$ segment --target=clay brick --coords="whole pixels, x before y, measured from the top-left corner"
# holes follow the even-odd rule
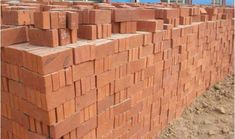
[[[96,25],[97,29],[96,28],[97,32],[97,39],[99,39],[103,38],[103,24],[100,24]]]
[[[138,21],[137,24],[137,30],[140,31],[155,32],[158,30],[162,30],[163,28],[163,20],[145,20],[141,21]]]
[[[97,138],[155,138],[167,124],[182,113],[185,107],[191,103],[201,92],[232,72],[233,55],[232,51],[234,31],[231,30],[235,20],[230,20],[233,16],[233,8],[208,7],[210,15],[197,6],[189,7],[164,4],[158,5],[139,5],[128,3],[96,4],[75,2],[73,7],[77,9],[63,12],[65,8],[70,8],[73,4],[65,2],[57,2],[52,5],[45,6],[41,3],[27,3],[26,6],[2,4],[3,9],[9,11],[13,10],[18,12],[10,12],[8,16],[13,18],[6,19],[6,14],[2,16],[4,20],[11,24],[33,25],[32,16],[28,16],[23,19],[17,19],[27,11],[21,9],[27,8],[31,14],[36,11],[56,10],[50,12],[50,29],[36,29],[42,31],[49,32],[53,30],[69,30],[69,40],[75,44],[52,48],[31,45],[27,43],[2,47],[1,65],[2,71],[2,128],[3,138]],[[82,40],[76,41],[76,34],[76,29],[70,29],[67,14],[76,12],[80,25],[91,25],[96,27],[97,31],[95,35],[100,40]],[[134,24],[140,20],[145,22],[151,20],[155,21],[155,17],[164,21],[163,30],[157,30],[153,32],[146,32],[142,31],[135,33]],[[94,24],[100,21],[100,11],[112,11],[112,24],[116,33],[120,32],[120,22],[125,24],[124,32],[130,32],[127,34],[109,34],[110,23]],[[55,17],[60,13],[66,14],[59,26],[59,17]],[[35,40],[49,41],[41,39],[46,35],[34,35]],[[99,26],[105,28],[103,34],[98,31]],[[208,19],[217,21],[200,22]],[[180,22],[187,25],[178,26]],[[104,37],[110,37],[107,39],[100,39]],[[6,29],[10,26],[2,26]],[[28,26],[30,30],[35,28]]]
[[[131,105],[130,106],[131,102],[129,98],[128,100],[125,101],[120,104],[115,105],[112,107],[114,116],[124,112],[128,110],[129,110]]]
[[[188,7],[182,7],[180,8],[179,9],[179,15],[183,17],[188,16],[189,16],[190,12],[190,8]]]
[[[112,70],[105,72],[101,74],[97,75],[96,79],[97,85],[97,87],[102,87],[107,84],[114,80],[115,80],[115,70]]]
[[[76,111],[77,111],[81,110],[89,106],[90,105],[94,104],[96,101],[96,94],[95,90],[90,91],[89,93],[87,93],[84,95],[76,97]]]
[[[138,19],[142,19],[140,20],[145,19],[155,19],[155,10],[153,9],[138,9],[136,12],[137,16],[138,14]]]
[[[178,9],[174,8],[159,8],[157,9],[156,10],[155,17],[158,18],[163,19],[170,18],[174,18],[179,16],[179,12]]]
[[[171,34],[172,39],[175,39],[181,37],[181,28],[173,28]]]
[[[29,31],[29,43],[35,45],[44,46],[55,47],[59,45],[58,31],[54,29],[52,30],[42,30],[34,28],[30,28]]]
[[[116,22],[120,22],[129,21],[131,20],[131,12],[133,12],[128,9],[113,9],[112,12],[112,21]]]
[[[91,60],[95,59],[94,58],[94,47],[92,45],[88,44],[87,45],[83,45],[78,47],[76,47],[73,49],[74,55],[74,63],[77,64]]]
[[[137,22],[126,22],[127,26],[126,24],[126,33],[136,33],[137,29]]]
[[[78,22],[79,24],[78,19],[78,14],[75,12],[66,12],[66,16],[67,20],[66,18],[67,22],[67,25],[69,29],[78,29]]]
[[[74,29],[70,30],[70,42],[72,43],[76,43],[78,41],[77,30],[78,29]]]
[[[122,34],[127,33],[127,22],[120,22],[120,33]]]
[[[89,24],[107,24],[111,23],[111,11],[107,10],[93,9],[94,10],[90,10],[89,13],[90,17]]]
[[[127,63],[128,59],[128,52],[127,51],[123,51],[125,52],[118,53],[111,56],[110,57],[109,62],[110,68],[114,68],[126,63]]]
[[[144,68],[145,68],[145,59],[138,59],[140,60],[133,61],[128,63],[128,73],[133,73],[137,71],[139,71]]]
[[[81,64],[72,66],[73,81],[76,81],[82,78],[83,77],[85,77],[93,74],[94,72],[94,62],[92,61],[88,62],[86,62]]]
[[[59,27],[59,17],[58,12],[54,11],[53,11],[51,12],[50,13],[50,28],[53,29],[58,29]]]
[[[95,118],[92,118],[89,120],[80,125],[77,129],[77,137],[81,138],[81,137],[86,135],[84,134],[86,134],[90,131],[96,128],[97,127],[97,123],[96,120],[98,120],[94,117]]]
[[[94,47],[95,47],[95,58],[98,58],[110,55],[114,53],[114,41],[108,40],[101,40],[101,41],[96,43]]]
[[[59,73],[59,75],[60,87],[64,87],[65,85],[65,74],[64,70],[60,70]]]
[[[106,97],[102,100],[97,102],[97,111],[99,115],[101,113],[114,104],[114,96],[113,95],[111,96]]]
[[[70,100],[66,102],[63,104],[64,114],[65,118],[67,118],[73,114],[75,113],[75,100],[73,99],[71,100]]]
[[[65,116],[64,115],[64,110],[63,105],[61,105],[56,108],[56,112],[57,122],[59,122],[63,120],[64,120]]]
[[[72,74],[72,70],[69,66],[69,68],[66,68],[65,71],[65,77],[66,85],[72,85],[73,83]]]
[[[19,67],[15,65],[11,64],[7,64],[6,62],[6,77],[13,80],[19,81],[20,77],[19,73],[20,73]]]
[[[70,32],[68,29],[60,29],[58,30],[59,38],[59,45],[61,46],[66,45],[71,43],[71,39]]]
[[[78,113],[74,114],[74,115],[70,117],[65,119],[65,120],[54,125],[50,126],[50,136],[54,138],[58,138],[64,135],[73,129],[77,128],[78,126],[79,128],[79,113]],[[71,124],[74,123],[76,124]]]
[[[27,36],[26,27],[11,27],[13,28],[9,28],[3,29],[1,31],[1,46],[8,46],[13,44],[22,43],[28,41]]]
[[[95,89],[95,84],[96,84],[95,80],[95,76],[88,76],[90,77],[82,78],[81,81],[81,85],[82,93],[84,94],[88,91],[93,90],[91,89]]]
[[[97,38],[97,34],[96,25],[79,25],[78,33],[78,37],[81,38],[85,39],[94,40]]]
[[[61,47],[57,47],[59,48],[52,49],[48,48],[40,49],[40,51],[31,51],[25,52],[25,55],[29,55],[33,56],[30,58],[35,58],[36,60],[35,62],[37,66],[37,70],[35,72],[42,74],[48,74],[59,70],[70,66],[73,64],[73,57],[72,50],[71,48]],[[31,47],[33,47],[32,45]],[[24,65],[25,67],[25,64]]]
[[[108,26],[107,25],[109,24],[103,24],[102,27],[102,38],[104,38],[108,37]]]
[[[151,44],[149,45],[145,45],[147,46],[140,47],[140,58],[151,55],[152,53],[153,55],[153,45]]]
[[[65,29],[66,27],[66,13],[64,12],[58,12],[58,22],[59,28]]]
[[[34,12],[34,20],[35,26],[36,28],[45,29],[50,29],[50,13],[48,12]]]
[[[52,79],[53,91],[55,91],[59,89],[60,85],[60,80],[59,79],[60,77],[58,72],[54,72],[56,73],[52,73]]]
[[[116,22],[112,23],[112,33],[120,33],[120,23],[119,22]]]
[[[8,25],[29,25],[31,24],[33,19],[32,18],[33,15],[31,11],[29,10],[5,10],[7,11],[2,11],[2,23]]]
[[[121,91],[122,90],[132,85],[133,83],[133,76],[132,75],[128,75],[127,77],[122,78],[118,80],[115,80],[115,92]]]

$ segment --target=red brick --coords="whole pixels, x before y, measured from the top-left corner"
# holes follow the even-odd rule
[[[101,40],[99,43],[97,40],[97,42],[94,47],[95,47],[95,58],[98,58],[110,55],[114,53],[114,41],[108,40]]]
[[[71,67],[67,68],[65,70],[65,77],[66,85],[72,85],[73,83],[72,75],[72,71]]]
[[[70,30],[70,42],[72,43],[76,43],[78,41],[77,30],[78,29],[74,29]]]
[[[92,118],[89,120],[80,125],[78,129],[77,127],[77,137],[80,138],[86,134],[90,131],[96,128],[97,126],[97,121],[96,123],[97,118],[95,117],[93,118]],[[92,134],[92,138],[94,135],[95,134]]]
[[[153,43],[155,43],[159,42],[163,40],[163,31],[158,31],[154,33],[153,36]]]
[[[90,91],[88,92],[90,93],[87,93],[84,95],[76,97],[76,111],[78,111],[84,109],[84,108],[89,106],[90,105],[94,104],[96,101],[96,91],[94,90]]]
[[[32,13],[30,10],[9,10],[5,11],[2,11],[2,23],[8,25],[29,25],[34,22],[32,21],[33,19],[31,18],[33,14]],[[10,17],[12,18],[9,18]]]
[[[7,64],[6,62],[6,77],[13,80],[19,81],[20,79],[20,74],[19,76],[20,71],[19,67],[15,65],[11,64]]]
[[[78,22],[79,24],[78,19],[78,14],[75,12],[66,12],[67,24],[68,28],[71,29],[78,29]]]
[[[50,13],[50,28],[53,29],[58,29],[59,27],[59,16],[58,12],[53,11],[51,12]]]
[[[60,70],[59,72],[58,70],[59,78],[60,87],[64,87],[66,84],[65,78],[65,74],[64,70]]]
[[[152,53],[153,55],[153,45],[151,44],[149,45],[145,45],[147,46],[140,47],[140,58],[151,55]]]
[[[137,15],[138,13],[138,19],[142,19],[140,20],[145,19],[155,19],[155,10],[153,9],[138,9],[136,12]]]
[[[36,28],[45,29],[50,29],[50,13],[48,12],[34,12],[34,20],[35,26]]]
[[[69,118],[66,118],[65,120],[53,125],[54,126],[50,126],[50,136],[54,138],[58,138],[64,135],[73,129],[77,128],[78,126],[79,128],[79,113],[77,113],[75,114]],[[74,123],[76,124],[71,124]]]
[[[96,28],[97,32],[97,39],[99,39],[103,38],[103,27],[102,29],[103,25],[104,24],[100,24],[96,25],[97,29]]]
[[[77,64],[91,60],[95,59],[94,58],[94,47],[92,45],[86,44],[88,45],[84,45],[77,47],[76,46],[73,50],[74,54],[74,63]]]
[[[66,13],[64,12],[58,12],[58,22],[59,28],[63,28],[64,30],[66,27]]]
[[[129,87],[133,84],[133,76],[131,75],[129,75],[125,77],[118,80],[115,80],[115,92],[117,92]]]
[[[37,59],[37,72],[41,74],[45,74],[52,73],[52,72],[60,70],[60,69],[68,67],[72,65],[73,63],[73,58],[72,49],[63,47],[59,47],[57,50],[53,49],[53,51],[49,49],[44,49],[46,50],[36,53],[34,53],[34,57],[35,55]]]
[[[94,10],[90,10],[89,13],[90,17],[89,24],[107,24],[111,23],[111,11],[107,10],[93,9]]]
[[[42,99],[46,99],[47,103],[46,106],[43,106],[42,109],[46,110],[50,110],[54,108],[55,108],[63,103],[64,103],[68,100],[70,100],[75,97],[75,91],[73,86],[67,86],[63,88],[62,88],[57,91],[52,93],[48,93],[47,95],[43,96],[42,95]]]
[[[128,65],[128,73],[132,73],[142,70],[144,68],[145,68],[146,61],[144,60],[146,59],[138,59],[140,60],[129,62]]]
[[[115,70],[112,70],[105,72],[101,74],[97,75],[96,79],[97,85],[97,87],[102,87],[107,84],[114,80],[115,80]]]
[[[30,28],[29,31],[29,43],[35,45],[44,46],[55,47],[59,45],[58,31],[56,29],[48,30],[42,30],[34,28]]]
[[[127,63],[128,59],[128,52],[127,51],[123,51],[125,52],[118,53],[111,56],[110,57],[109,62],[110,68],[114,68],[126,63]]]
[[[78,31],[78,37],[81,38],[85,39],[94,40],[97,38],[97,34],[96,25],[80,25]]]
[[[9,28],[3,29],[1,31],[1,46],[8,46],[14,44],[26,42],[28,41],[27,36],[26,27],[13,27]]]
[[[98,107],[97,111],[99,115],[101,113],[114,104],[114,96],[113,95],[111,96],[106,97],[100,101],[97,102],[97,109]]]
[[[141,21],[138,21],[137,24],[137,30],[140,31],[155,32],[158,30],[162,30],[163,28],[163,20],[145,20]]]
[[[112,33],[120,33],[120,23],[119,22],[116,22],[112,23]]]
[[[129,11],[131,10],[124,8],[126,9],[116,9],[112,10],[112,21],[117,22],[130,21],[131,17],[130,15],[132,14],[130,13],[134,11]]]
[[[63,105],[61,105],[56,108],[56,112],[57,122],[59,122],[63,120],[64,120],[65,116],[64,115],[64,110]]]
[[[123,33],[127,33],[127,22],[120,22],[120,33],[125,34]]]
[[[59,32],[58,31],[59,37],[59,45],[61,46],[66,45],[71,43],[71,39],[70,32],[68,29],[60,29],[58,30]]]
[[[59,81],[60,76],[59,78],[59,73],[57,72],[53,73],[52,74],[52,79],[53,91],[54,91],[58,90],[60,86],[60,81],[59,83],[60,79]]]
[[[178,15],[185,17],[185,16],[189,16],[190,10],[190,8],[188,7],[181,7],[180,9],[179,7],[179,12],[180,14]]]
[[[88,62],[82,63],[81,64],[72,66],[73,81],[76,81],[83,77],[85,77],[93,74],[94,72],[94,62],[92,61]]]
[[[67,118],[71,116],[71,115],[75,113],[75,101],[76,100],[72,99],[68,101],[63,104],[64,111],[64,115],[66,119]]]
[[[179,16],[179,12],[178,9],[174,8],[159,8],[154,12],[156,12],[155,17],[158,18],[163,19],[170,18],[174,18]]]
[[[108,37],[108,26],[107,25],[109,24],[102,24],[102,38],[104,38]]]
[[[131,103],[130,99],[127,99],[127,100],[119,104],[115,105],[112,107],[114,116],[124,112],[130,109],[131,105]]]
[[[96,81],[95,80],[95,76],[88,76],[90,77],[82,78],[81,80],[81,84],[82,94],[86,94],[86,92],[91,90],[94,89],[95,89]]]

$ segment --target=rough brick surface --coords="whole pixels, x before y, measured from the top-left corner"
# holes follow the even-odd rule
[[[180,116],[184,109],[198,96],[211,86],[229,74],[233,72],[234,52],[233,9],[226,7],[206,7],[170,5],[164,4],[130,4],[117,3],[109,4],[101,3],[97,4],[85,3],[51,2],[49,6],[42,3],[20,3],[13,6],[6,2],[1,4],[3,12],[2,20],[3,24],[20,25],[28,25],[23,27],[8,27],[2,30],[2,40],[1,79],[2,86],[1,101],[2,106],[1,111],[1,138],[6,139],[16,138],[21,139],[45,139],[49,138],[56,139],[81,139],[144,138],[156,138],[169,122]],[[30,15],[28,19],[20,19],[22,13]],[[33,15],[37,16],[31,20]],[[31,11],[25,13],[21,11]]]

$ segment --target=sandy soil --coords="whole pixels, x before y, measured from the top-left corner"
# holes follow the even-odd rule
[[[234,75],[232,76],[228,76],[225,80],[220,82],[207,91],[201,96],[197,98],[195,102],[188,108],[186,109],[181,118],[178,119],[169,125],[163,132],[160,136],[160,139],[233,139],[234,137],[234,79]]]

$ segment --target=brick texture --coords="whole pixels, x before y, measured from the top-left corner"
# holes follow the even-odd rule
[[[1,138],[6,139],[30,139],[34,138],[41,139],[79,139],[154,138],[158,137],[167,124],[181,115],[185,108],[207,89],[233,72],[234,44],[234,29],[233,8],[223,7],[204,7],[160,4],[102,3],[97,4],[76,2],[72,3],[64,2],[52,2],[48,5],[41,3],[17,3],[13,5],[6,2],[1,4],[3,13],[1,21],[5,25],[2,30],[1,65],[1,105]],[[17,27],[13,25],[25,25]]]

